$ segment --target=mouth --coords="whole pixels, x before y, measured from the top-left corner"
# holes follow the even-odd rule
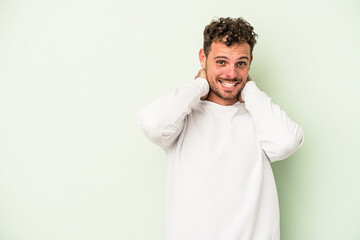
[[[237,81],[233,81],[219,80],[221,79],[217,80],[220,82],[224,89],[224,90],[229,91],[231,91],[235,89],[235,86],[239,84],[241,82]]]

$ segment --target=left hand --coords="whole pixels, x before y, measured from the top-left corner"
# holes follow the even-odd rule
[[[241,90],[238,96],[238,100],[242,103],[244,103],[244,101],[241,97]],[[244,85],[245,88],[246,83],[250,81],[252,81],[251,76],[250,78],[250,74],[249,76],[248,74],[246,82]]]

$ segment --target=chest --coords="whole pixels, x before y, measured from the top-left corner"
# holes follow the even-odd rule
[[[253,122],[249,113],[225,112],[221,113],[205,112],[204,111],[198,112],[195,111],[187,116],[186,123],[177,143],[177,148],[181,161],[196,166],[205,166],[220,167],[224,166],[233,167],[241,167],[255,164],[258,158],[259,146],[256,136]]]

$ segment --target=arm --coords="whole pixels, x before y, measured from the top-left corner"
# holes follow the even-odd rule
[[[200,98],[207,94],[209,91],[209,86],[207,80],[204,78],[199,77],[180,88],[174,90],[149,104],[138,113],[138,122],[147,137],[154,143],[167,150],[173,145],[180,134],[184,126],[186,117],[191,111],[192,108],[200,102]]]
[[[264,151],[271,162],[285,159],[295,152],[303,143],[303,132],[301,128],[287,116],[285,112],[277,105],[271,102],[271,98],[257,88],[256,84],[252,81],[248,81],[241,93],[241,97],[244,101],[245,105],[254,121],[257,136]]]

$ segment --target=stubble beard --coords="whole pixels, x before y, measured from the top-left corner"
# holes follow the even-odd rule
[[[219,89],[220,88],[216,85],[214,86],[210,86],[211,91],[213,91],[215,95],[216,95],[222,99],[225,100],[234,100],[238,99],[238,97],[242,89],[240,87],[236,92],[232,91],[226,91]],[[215,84],[217,83],[219,79],[221,80],[239,82],[238,84],[242,84],[242,79],[231,79],[215,78]]]
[[[220,81],[218,80],[235,81],[240,83],[237,83],[243,85],[243,80],[242,78],[236,79],[237,78],[231,79],[227,79],[216,77],[213,78],[215,78],[215,81],[209,81],[210,91],[211,93],[212,91],[215,95],[224,100],[237,100],[244,86],[243,86],[236,91],[237,92],[229,91],[224,91],[220,89],[219,88],[217,84]],[[206,63],[205,69],[208,74],[207,68],[208,70],[207,61]],[[207,79],[212,78],[214,77],[207,75]]]
[[[236,92],[232,91],[225,91],[221,89],[220,88],[217,84],[218,84],[219,80],[224,80],[228,81],[239,82],[238,84],[243,85],[243,80],[242,78],[238,79],[227,79],[216,77],[214,77],[215,79],[215,81],[211,81],[210,86],[210,91],[214,93],[215,95],[224,100],[237,100],[240,93],[243,87],[239,88]],[[212,78],[212,76],[207,76],[211,78]]]

